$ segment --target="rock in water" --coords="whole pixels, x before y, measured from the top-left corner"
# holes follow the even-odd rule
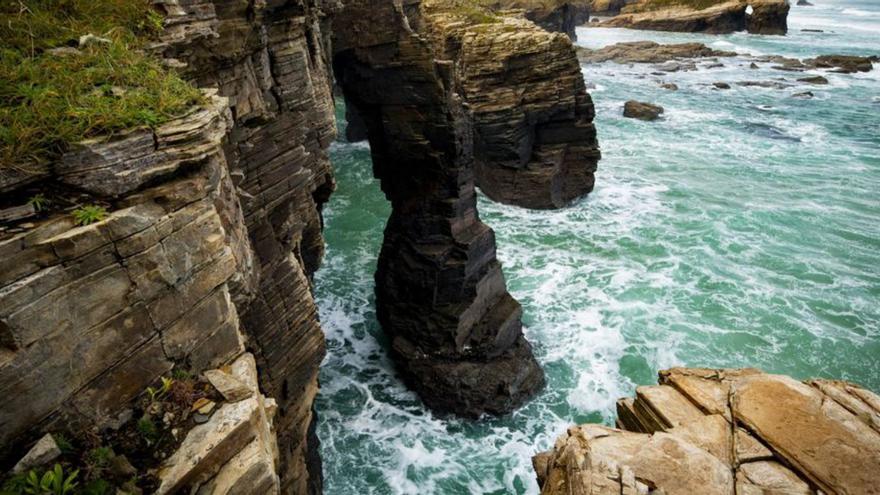
[[[659,117],[664,111],[663,107],[647,103],[630,100],[625,103],[623,113],[623,117],[633,118],[646,121],[652,121],[658,119]]]
[[[807,83],[811,84],[822,85],[826,85],[830,83],[825,77],[821,76],[809,76],[811,77],[799,78],[798,81]]]
[[[730,84],[723,82],[716,82],[712,85],[717,89],[721,89],[725,90],[727,89],[731,89],[731,88]]]
[[[597,25],[602,26],[651,30],[684,32],[729,33],[746,30],[750,33],[784,35],[787,31],[787,17],[790,7],[787,0],[718,0],[694,7],[684,2],[669,2],[665,0],[639,0],[621,9],[620,14]]]
[[[798,381],[785,376],[766,374],[754,369],[720,370],[678,368],[660,372],[659,385],[638,387],[635,398],[623,398],[617,404],[619,430],[597,425],[574,426],[557,440],[552,450],[534,456],[533,463],[543,495],[586,493],[597,495],[627,493],[708,494],[811,494],[815,492],[861,494],[877,493],[876,476],[880,471],[880,397],[860,387],[846,382],[823,380]]]
[[[798,0],[796,4],[796,5],[801,6],[813,6],[813,4],[807,0]]]

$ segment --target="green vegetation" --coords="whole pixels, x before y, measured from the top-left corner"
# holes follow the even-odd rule
[[[30,470],[28,473],[14,476],[7,481],[2,490],[2,495],[65,495],[73,493],[77,485],[76,479],[79,473],[78,469],[66,475],[60,464],[55,464],[53,468],[46,471],[41,475],[35,470]]]
[[[83,226],[98,222],[106,218],[108,213],[106,209],[100,206],[94,205],[88,205],[75,209],[72,213],[77,224]]]
[[[143,51],[144,46],[161,31],[162,17],[152,9],[150,0],[4,0],[0,5],[0,167],[27,168],[53,160],[75,142],[140,126],[156,126],[182,113],[202,98],[200,92],[161,64],[159,60]],[[91,40],[79,47],[79,40],[85,35]]]
[[[489,2],[482,0],[436,0],[428,4],[428,7],[435,9],[440,12],[445,12],[460,17],[465,20],[470,24],[488,24],[501,22],[501,19],[490,10],[487,6]]]
[[[151,386],[147,387],[146,391],[149,397],[151,402],[154,402],[161,399],[163,397],[170,391],[173,384],[175,380],[172,378],[161,377],[161,385],[158,389]]]
[[[45,210],[52,202],[42,193],[38,193],[28,199],[28,204],[32,206],[36,212],[41,212]]]

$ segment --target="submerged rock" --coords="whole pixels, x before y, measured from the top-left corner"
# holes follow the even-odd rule
[[[730,84],[723,82],[716,82],[712,85],[717,89],[722,89],[726,90],[727,89],[731,89],[731,88]]]
[[[623,116],[629,118],[633,118],[641,120],[650,121],[656,120],[664,111],[663,107],[649,103],[639,102],[631,99],[624,104]]]
[[[600,494],[643,493],[757,494],[762,493],[796,494],[829,493],[876,493],[875,475],[880,471],[880,397],[856,385],[845,382],[825,380],[798,381],[785,376],[766,374],[754,369],[722,370],[678,368],[660,372],[659,385],[638,387],[635,398],[619,399],[617,429],[596,425],[574,426],[557,440],[552,450],[534,456],[533,463],[543,495],[582,493]]]
[[[803,82],[811,84],[822,85],[826,85],[830,83],[825,77],[821,76],[809,76],[811,77],[799,78],[798,81]]]

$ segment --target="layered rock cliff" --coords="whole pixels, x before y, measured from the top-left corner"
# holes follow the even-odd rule
[[[525,17],[547,31],[564,33],[573,40],[577,38],[576,27],[584,24],[590,20],[590,0],[488,0],[481,3],[485,6],[494,11],[522,10]]]
[[[515,15],[496,15],[491,22],[476,23],[464,21],[457,11],[440,4],[429,6],[425,24],[435,45],[441,49],[439,55],[453,62],[453,75],[457,92],[464,99],[473,122],[476,183],[485,194],[496,201],[531,208],[560,208],[592,191],[595,180],[594,175],[600,155],[593,121],[595,113],[573,45],[562,35],[550,33]]]
[[[635,29],[687,32],[702,32],[718,34],[745,31],[755,34],[784,35],[787,31],[787,16],[790,6],[787,0],[720,0],[712,2],[698,2],[690,0],[641,0],[634,3],[624,6],[615,17],[592,25],[603,27],[623,27]]]
[[[326,149],[335,134],[325,14],[330,2],[234,2],[161,0],[154,3],[165,14],[163,39],[151,49],[201,87],[213,88],[205,106],[155,130],[141,129],[81,144],[45,168],[4,174],[1,186],[14,197],[38,190],[84,202],[103,204],[110,214],[86,226],[77,226],[68,211],[55,211],[43,219],[8,228],[0,241],[3,257],[0,281],[0,376],[9,401],[0,411],[0,441],[9,460],[42,430],[102,435],[130,421],[132,404],[150,385],[175,370],[191,375],[231,363],[246,350],[254,354],[262,393],[278,402],[273,424],[266,413],[246,417],[248,423],[277,435],[278,457],[263,474],[277,480],[269,492],[303,493],[320,490],[320,471],[313,432],[312,404],[325,347],[308,281],[323,255],[320,209],[335,185]],[[235,430],[223,449],[211,450],[211,463],[185,479],[188,485],[205,483],[250,444],[242,430]]]
[[[553,450],[535,456],[533,460],[543,494],[618,494],[622,493],[713,494],[877,494],[876,473],[880,472],[880,397],[852,383],[829,380],[809,380],[801,383],[789,377],[767,374],[751,369],[732,370],[676,369],[660,372],[660,385],[637,388],[636,397],[621,399],[617,405],[619,430],[594,424],[573,427],[557,440]]]

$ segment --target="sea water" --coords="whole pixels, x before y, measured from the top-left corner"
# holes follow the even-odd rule
[[[597,109],[596,123],[603,153],[593,194],[561,211],[532,211],[479,199],[480,216],[497,232],[498,253],[512,294],[523,304],[525,331],[547,375],[547,387],[531,403],[507,417],[470,421],[434,416],[399,381],[386,354],[387,342],[374,316],[373,275],[389,207],[373,176],[367,144],[334,143],[331,150],[339,186],[326,209],[327,257],[316,277],[316,295],[328,344],[317,405],[326,494],[536,493],[530,459],[574,423],[599,422],[613,425],[615,399],[632,394],[638,385],[655,383],[657,370],[674,366],[735,367],[752,366],[801,378],[824,377],[852,380],[880,393],[880,71],[851,75],[822,73],[831,83],[821,87],[793,82],[806,74],[749,68],[749,59],[719,59],[724,67],[707,68],[709,61],[697,61],[699,70],[656,75],[653,65],[607,63],[582,67]],[[651,40],[663,43],[698,41],[716,49],[804,58],[826,53],[880,54],[880,2],[873,0],[814,0],[815,7],[792,6],[788,36],[708,35],[579,28],[579,44],[593,49],[622,41]],[[666,109],[662,121],[648,122],[622,118],[622,105],[629,98],[659,104]],[[736,86],[742,80],[775,81],[795,84],[785,89]],[[731,90],[714,90],[713,82],[730,82]],[[792,98],[793,93],[812,91],[813,99]],[[660,88],[664,81],[679,85],[678,92]]]

